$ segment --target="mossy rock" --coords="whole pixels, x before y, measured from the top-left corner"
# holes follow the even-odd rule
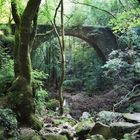
[[[97,135],[97,134],[101,135],[106,139],[110,139],[111,137],[111,133],[110,126],[100,123],[102,122],[97,122],[93,128],[92,129],[91,134],[93,135]]]
[[[126,122],[116,122],[118,123],[114,123],[110,124],[111,131],[112,135],[112,137],[121,139],[122,137],[123,139],[124,134],[133,132],[134,131],[139,128],[140,128],[140,122],[139,124],[135,124]]]
[[[55,119],[54,120],[54,126],[57,126],[61,124],[67,123],[72,126],[76,125],[77,123],[77,121],[75,119],[71,118],[64,117],[60,117]]]
[[[131,134],[127,133],[129,134],[125,134],[124,137],[120,140],[136,140],[136,137]]]
[[[91,136],[91,140],[105,140],[103,136],[98,134],[96,135]]]
[[[41,136],[34,130],[29,128],[21,128],[20,139],[21,140],[42,140]]]
[[[50,133],[44,135],[46,136],[43,136],[43,140],[68,140],[66,136],[54,134],[48,134]]]
[[[117,112],[106,111],[102,111],[98,113],[96,119],[96,121],[102,122],[104,124],[109,125],[111,123],[120,121],[124,121],[122,114]]]
[[[95,123],[92,119],[87,119],[89,120],[85,120],[83,121],[78,123],[74,126],[77,136],[86,135],[90,132],[93,127],[94,127]]]
[[[40,131],[43,126],[43,122],[39,119],[37,115],[32,114],[29,121],[30,124],[33,128],[34,129],[39,131],[39,129]]]
[[[128,122],[131,122],[140,123],[140,113],[132,113],[134,114],[128,113],[124,113],[123,116]]]

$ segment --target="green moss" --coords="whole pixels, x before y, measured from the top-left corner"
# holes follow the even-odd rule
[[[85,120],[76,124],[75,128],[77,135],[82,135],[87,134],[90,130],[91,132],[91,130],[95,124],[95,122],[91,119],[87,119],[89,120]]]
[[[42,140],[41,136],[36,132],[35,131],[31,129],[27,129],[26,131],[25,129],[23,133],[22,131],[22,134],[20,136],[20,140]]]
[[[34,128],[32,129],[39,130],[43,127],[43,122],[40,120],[39,119],[36,115],[32,114],[30,117],[29,121],[30,125]]]
[[[72,118],[73,119],[65,117],[64,117],[60,117],[56,119],[54,119],[54,125],[57,126],[61,124],[67,123],[66,122],[72,126],[76,125],[77,121]]]
[[[39,130],[42,128],[43,124],[39,119],[38,117],[34,115],[35,111],[35,104],[34,100],[32,96],[32,92],[30,84],[28,84],[27,80],[22,77],[18,77],[14,83],[13,84],[13,85],[10,90],[12,92],[9,95],[8,99],[9,103],[14,111],[16,112],[18,119],[21,123],[26,123],[28,125],[33,127],[34,129]]]

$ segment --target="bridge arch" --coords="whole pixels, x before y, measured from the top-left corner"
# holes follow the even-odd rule
[[[118,48],[117,44],[117,40],[115,36],[112,32],[110,28],[104,27],[96,27],[88,26],[85,26],[81,27],[74,27],[66,28],[65,31],[65,36],[71,36],[79,38],[83,40],[89,44],[89,45],[95,49],[98,55],[104,63],[107,60],[108,56],[108,55],[111,51],[116,49]],[[56,37],[56,35],[55,31],[54,31],[52,26],[49,26],[41,25],[39,26],[38,27],[38,33],[35,40],[34,47],[36,47],[32,49],[35,49],[43,43],[50,39],[50,37]],[[58,28],[58,31],[61,36],[60,28]],[[47,32],[50,31],[50,33]]]

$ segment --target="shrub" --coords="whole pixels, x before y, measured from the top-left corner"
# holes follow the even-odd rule
[[[125,35],[122,36],[123,40],[124,40],[128,43],[128,47],[123,50],[115,50],[110,53],[109,58],[105,65],[102,67],[104,71],[105,76],[106,76],[111,79],[114,84],[119,83],[119,84],[126,83],[124,84],[130,86],[130,83],[132,86],[132,84],[136,79],[140,79],[140,44],[140,37],[134,32],[130,30],[130,32]]]
[[[5,49],[1,47],[0,48],[0,94],[1,92],[0,96],[5,95],[5,92],[6,94],[8,88],[10,87],[12,82],[14,78],[14,63],[10,56],[6,53],[6,49]]]
[[[36,109],[37,113],[42,114],[42,113],[45,109],[46,107],[46,103],[48,99],[48,93],[44,90],[39,90],[38,92],[37,90],[35,97],[36,105]]]
[[[12,110],[7,108],[8,109],[2,109],[1,107],[0,112],[0,123],[4,128],[4,135],[3,133],[4,137],[3,135],[4,139],[5,139],[9,137],[17,137],[17,121],[15,115]]]
[[[82,88],[82,81],[79,79],[73,79],[71,80],[65,80],[63,84],[65,89],[68,90],[72,89],[76,89],[81,90]]]
[[[55,111],[58,106],[59,108],[59,101],[55,99],[52,99],[48,101],[46,105],[47,109],[49,109]]]
[[[1,24],[0,26],[0,30],[4,32],[5,35],[9,35],[11,32],[11,28],[7,25]]]
[[[44,84],[43,81],[45,81],[47,79],[48,75],[49,74],[44,73],[43,71],[33,70],[32,73],[32,83],[34,88],[37,89],[41,89],[42,88]]]
[[[8,128],[9,129],[16,129],[17,127],[17,121],[15,115],[11,109],[0,109],[0,121],[3,126]]]

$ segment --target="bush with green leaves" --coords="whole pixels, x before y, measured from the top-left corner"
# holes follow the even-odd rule
[[[43,90],[38,90],[35,95],[36,108],[36,112],[41,115],[46,108],[46,106],[48,99],[48,95],[47,91]]]
[[[8,128],[9,129],[16,129],[17,127],[17,122],[16,117],[12,110],[7,108],[6,109],[2,109],[1,107],[0,112],[0,121],[1,123],[0,124],[4,125],[3,126]]]
[[[59,101],[55,99],[50,99],[47,103],[46,105],[47,109],[51,110],[56,111],[56,108],[59,107]]]
[[[78,79],[74,78],[76,79],[66,80],[63,82],[64,88],[66,90],[74,90],[72,89],[78,90],[76,89],[81,90],[83,85],[82,86],[82,81],[79,79]]]
[[[37,70],[33,70],[32,73],[32,82],[34,89],[37,89],[35,90],[40,89],[44,86],[44,83],[48,76],[48,74],[47,74],[42,71]]]
[[[0,96],[6,95],[4,94],[6,93],[8,88],[10,87],[12,82],[14,79],[14,63],[12,59],[10,59],[10,57],[6,52],[5,54],[5,49],[1,48],[0,49],[0,80],[1,78],[0,83]]]
[[[10,26],[9,26],[5,24],[1,24],[0,27],[0,31],[2,31],[5,35],[9,35],[11,33],[11,29]]]
[[[112,29],[116,32],[120,32],[124,33],[128,30],[134,27],[139,27],[140,25],[140,17],[139,19],[140,15],[140,8],[136,8],[132,9],[128,10],[130,11],[125,11],[118,14],[116,18],[112,19],[111,18],[110,25],[114,28]]]
[[[16,140],[17,134],[17,127],[18,123],[17,125],[17,120],[15,115],[11,109],[5,108],[6,109],[2,108],[0,110],[0,126],[3,127],[4,131],[3,138],[5,139],[9,137],[15,137]]]
[[[132,30],[129,30],[131,31],[121,37],[127,44],[128,47],[123,49],[124,50],[115,50],[110,53],[109,58],[105,65],[102,67],[104,71],[104,73],[107,77],[111,79],[113,83],[117,83],[122,84],[122,83],[130,85],[131,84],[136,80],[140,79],[140,36],[136,35],[138,34]]]

